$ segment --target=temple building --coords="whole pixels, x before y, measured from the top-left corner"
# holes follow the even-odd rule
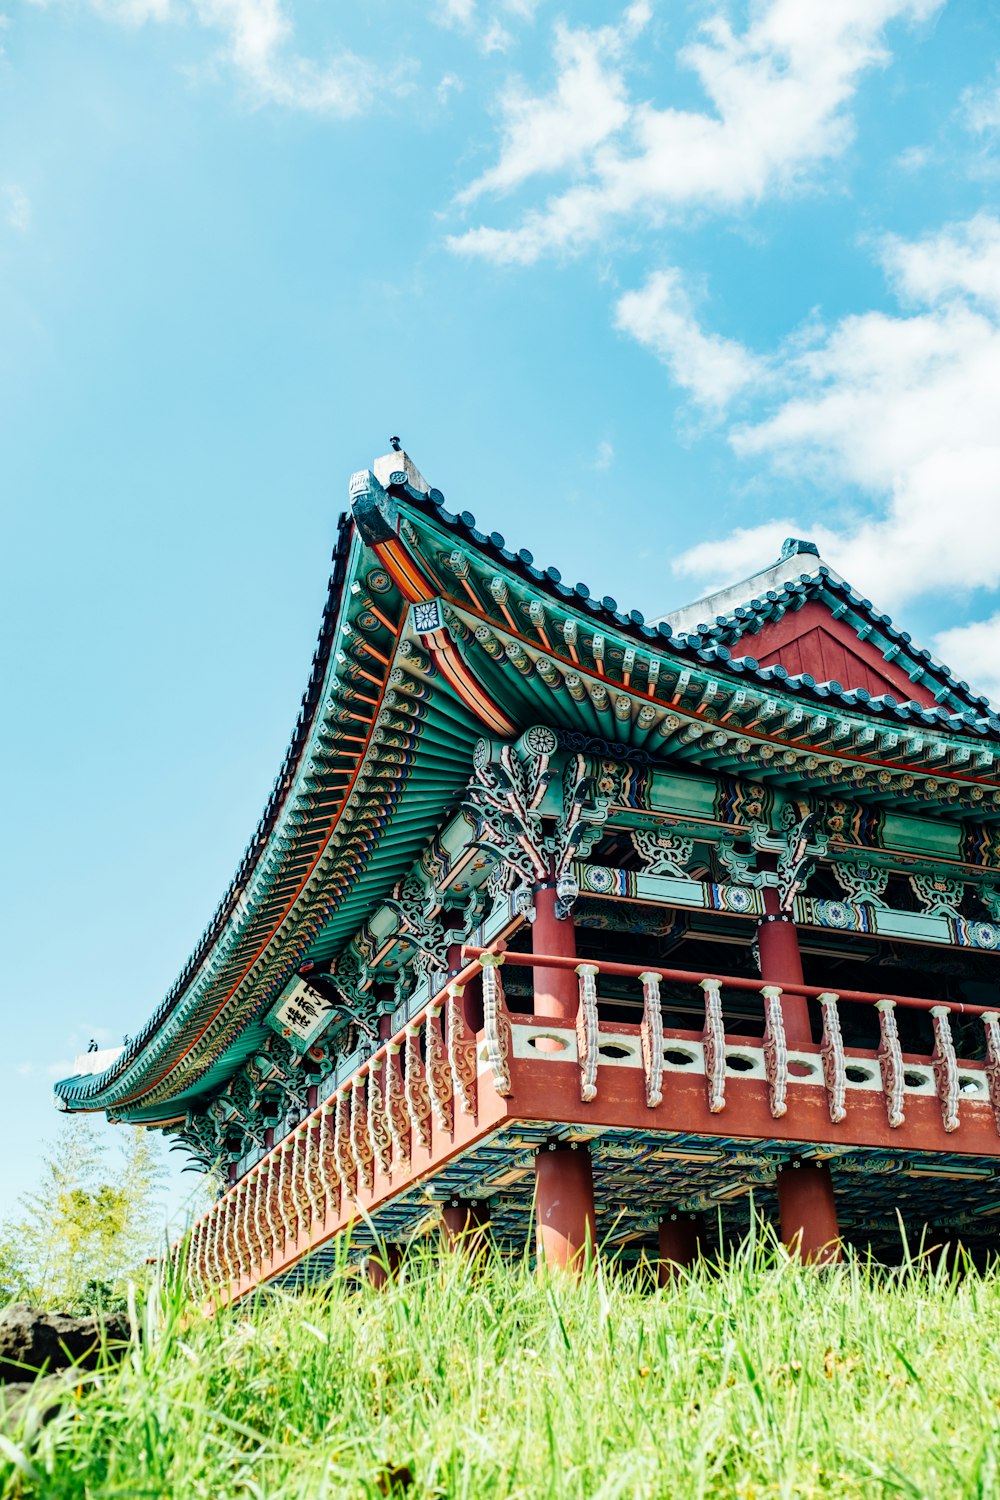
[[[176,983],[121,1049],[85,1055],[56,1090],[60,1107],[166,1132],[219,1182],[218,1200],[193,1226],[186,1265],[193,1295],[236,1299],[264,1281],[293,1286],[377,1242],[390,1258],[418,1234],[477,1232],[503,1248],[571,1267],[593,1246],[607,1259],[658,1258],[663,1273],[765,1218],[804,1256],[833,1258],[848,1244],[891,1260],[906,1235],[962,1241],[975,1256],[994,1247],[1000,1208],[1000,719],[802,540],[788,540],[773,567],[655,622],[573,585],[445,504],[403,451],[394,451],[352,477],[311,674],[284,764],[245,858]]]

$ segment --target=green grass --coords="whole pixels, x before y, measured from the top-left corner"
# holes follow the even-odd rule
[[[322,1496],[575,1497],[929,1497],[1000,1496],[1000,1277],[908,1266],[901,1272],[871,1271],[855,1261],[827,1273],[799,1267],[771,1245],[747,1244],[722,1266],[706,1266],[668,1289],[653,1291],[640,1274],[590,1273],[581,1284],[538,1280],[527,1266],[492,1259],[473,1267],[459,1254],[414,1253],[404,1277],[380,1292],[355,1283],[345,1267],[326,1291],[268,1297],[210,1319],[186,1317],[178,1298],[163,1292],[137,1314],[135,1344],[121,1366],[71,1385],[55,1418],[41,1426],[31,1414],[4,1439],[0,1495],[86,1497],[318,1500]]]

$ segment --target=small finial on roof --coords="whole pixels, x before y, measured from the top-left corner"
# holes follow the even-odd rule
[[[794,538],[786,538],[782,546],[779,561],[785,561],[796,555],[806,554],[818,557],[820,556],[818,547],[812,541]]]
[[[397,452],[401,451],[401,440],[397,434],[390,437],[390,444],[393,451]]]

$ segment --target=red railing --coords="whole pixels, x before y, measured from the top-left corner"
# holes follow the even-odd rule
[[[432,1117],[449,1133],[460,1115],[477,1116],[477,1091],[485,1080],[501,1098],[514,1092],[512,1026],[538,1027],[538,1020],[510,1015],[500,978],[505,967],[573,970],[578,975],[579,1003],[575,1019],[549,1022],[551,1029],[575,1027],[577,1048],[553,1060],[577,1062],[581,1103],[595,1101],[602,1053],[617,1032],[634,1048],[638,1031],[647,1107],[659,1106],[673,1038],[691,1038],[692,1032],[664,1034],[660,984],[689,984],[703,992],[704,1020],[697,1047],[687,1046],[703,1065],[709,1111],[716,1114],[726,1107],[727,1068],[735,1049],[751,1051],[758,1077],[766,1078],[772,1116],[785,1115],[791,1078],[782,994],[818,1000],[824,1022],[821,1043],[792,1047],[794,1065],[820,1067],[832,1124],[845,1120],[850,1068],[864,1059],[885,1098],[889,1127],[901,1127],[910,1063],[903,1057],[894,1013],[897,1006],[931,1013],[935,1045],[924,1072],[934,1076],[923,1088],[938,1095],[945,1132],[959,1128],[959,1095],[974,1084],[979,1102],[991,1105],[1000,1132],[1000,1014],[988,1007],[889,994],[791,984],[781,986],[743,977],[513,952],[500,941],[487,948],[463,947],[464,968],[433,992],[420,1011],[227,1191],[192,1227],[187,1249],[187,1274],[193,1295],[203,1295],[214,1287],[246,1288],[262,1276],[271,1276],[343,1222],[360,1195],[373,1205],[390,1172],[405,1176],[413,1149],[432,1147]],[[635,979],[641,987],[642,1021],[639,1027],[599,1022],[597,984],[600,975]],[[721,990],[753,992],[763,1000],[764,1031],[758,1040],[725,1037]],[[878,1054],[844,1051],[838,1012],[839,1001],[872,1005],[878,1012]],[[987,1063],[958,1063],[950,1027],[951,1014],[981,1017],[984,1025]],[[483,1075],[461,1000],[465,984],[483,973]]]

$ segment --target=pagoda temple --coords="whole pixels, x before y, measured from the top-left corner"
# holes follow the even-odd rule
[[[497,1247],[573,1268],[586,1255],[659,1261],[662,1275],[764,1217],[803,1256],[834,1259],[849,1244],[888,1259],[926,1233],[984,1254],[995,1244],[1000,1204],[1000,723],[991,708],[798,539],[748,581],[652,622],[588,591],[450,509],[401,450],[352,475],[317,646],[292,740],[259,825],[230,886],[174,985],[123,1048],[85,1055],[57,1089],[59,1107],[167,1132],[218,1182],[218,1197],[191,1229],[186,1264],[192,1295],[235,1300],[262,1283],[296,1285],[377,1243],[389,1260],[418,1234],[489,1236]]]

